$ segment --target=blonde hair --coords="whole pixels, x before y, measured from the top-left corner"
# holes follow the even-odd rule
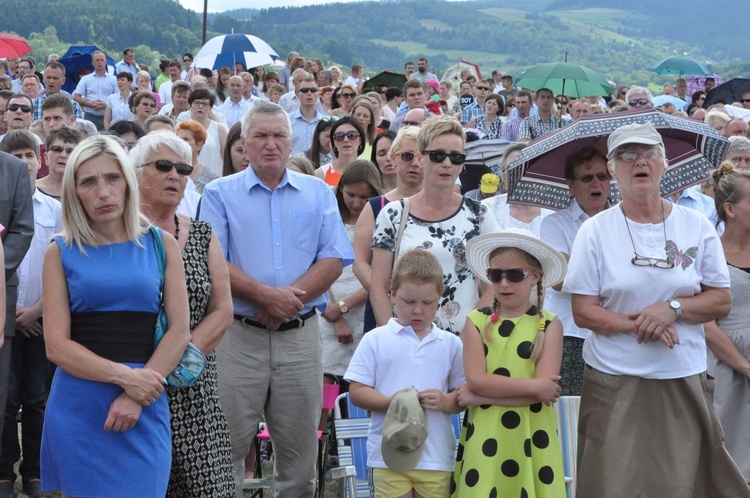
[[[130,160],[121,146],[110,137],[102,135],[86,138],[76,146],[69,159],[63,175],[61,196],[62,208],[63,237],[66,245],[71,246],[75,243],[78,248],[82,253],[86,254],[83,245],[96,245],[104,240],[90,227],[90,221],[81,203],[76,191],[76,178],[77,172],[81,165],[87,161],[98,157],[105,156],[117,163],[126,182],[126,190],[122,217],[128,239],[140,246],[140,236],[148,230],[150,223],[140,212],[139,207],[140,203],[139,188],[135,171]]]
[[[438,137],[445,134],[452,134],[460,137],[462,141],[462,148],[466,142],[466,136],[463,127],[457,119],[451,116],[440,116],[431,118],[425,121],[419,131],[418,136],[418,146],[420,151],[426,150],[430,143]]]
[[[412,126],[406,126],[399,129],[396,137],[393,141],[390,148],[389,155],[393,156],[400,150],[402,146],[404,141],[410,139],[416,142],[419,132],[420,127]]]
[[[434,283],[439,295],[442,295],[444,289],[442,268],[437,258],[430,252],[424,249],[416,248],[405,252],[400,256],[396,262],[391,283],[391,293],[395,294],[403,283],[409,282],[428,283]]]
[[[538,330],[533,343],[531,351],[531,360],[535,362],[539,359],[544,342],[546,325],[547,325],[543,312],[542,306],[544,289],[542,284],[543,274],[543,269],[541,263],[532,255],[520,249],[513,247],[499,247],[490,252],[489,261],[502,254],[508,252],[512,252],[522,258],[527,266],[540,275],[537,284],[537,298],[538,324]],[[487,323],[482,331],[483,336],[488,342],[492,341],[490,333],[492,327],[495,323],[490,319]],[[493,302],[491,308],[493,315],[500,315],[500,304],[496,297],[493,297]]]

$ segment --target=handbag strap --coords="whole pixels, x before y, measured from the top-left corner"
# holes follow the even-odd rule
[[[160,286],[159,290],[160,308],[160,313],[163,313],[163,293],[165,277],[166,263],[166,257],[161,230],[152,224],[150,228],[152,235],[155,252],[160,274]],[[158,344],[162,337],[165,331],[161,330],[157,326],[157,333],[158,337],[155,337],[155,344]]]
[[[395,269],[395,264],[398,257],[399,250],[401,242],[407,221],[409,213],[410,207],[410,199],[407,197],[402,200],[403,207],[395,244],[394,255],[392,265],[392,276]]]

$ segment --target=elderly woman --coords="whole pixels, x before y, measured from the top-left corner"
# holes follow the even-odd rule
[[[137,73],[135,80],[135,84],[137,88],[137,91],[147,91],[152,92],[155,101],[158,109],[161,109],[162,105],[161,99],[158,92],[153,92],[151,76],[147,71],[142,70]]]
[[[48,401],[42,443],[41,469],[43,490],[61,490],[67,496],[164,496],[167,490],[172,456],[169,407],[164,393],[166,378],[176,366],[189,340],[187,295],[180,250],[173,236],[165,231],[150,232],[148,221],[139,213],[140,197],[135,171],[123,148],[110,137],[101,136],[85,139],[71,155],[64,175],[62,201],[63,233],[48,246],[43,269],[43,313],[45,317],[45,339],[48,358],[58,366]],[[155,322],[163,304],[169,326],[159,344],[154,348]],[[160,271],[154,237],[160,237],[166,254],[163,295],[160,291]]]
[[[572,199],[569,207],[545,217],[542,221],[540,231],[541,239],[569,259],[576,235],[584,221],[607,208],[611,177],[607,168],[606,156],[594,147],[583,147],[565,160],[565,177],[571,193]],[[589,330],[577,327],[572,314],[571,295],[561,292],[562,284],[548,289],[546,309],[556,314],[563,324],[563,342],[561,374],[560,384],[563,396],[580,396],[585,366],[582,355],[583,344]]]
[[[194,184],[195,188],[198,193],[202,193],[204,185],[220,177],[204,166],[200,159],[200,153],[205,143],[207,136],[206,131],[200,123],[192,120],[186,120],[178,123],[175,129],[176,134],[188,144],[192,151],[192,158],[190,163],[192,166],[192,171],[190,177]]]
[[[704,496],[719,497],[750,496],[750,489],[724,447],[722,431],[711,402],[711,390],[706,374],[706,345],[702,324],[727,315],[731,307],[730,282],[718,235],[705,216],[694,210],[670,203],[660,197],[660,183],[667,166],[662,138],[651,123],[625,125],[616,130],[608,139],[608,168],[618,183],[623,202],[583,223],[575,239],[563,291],[571,294],[576,325],[591,330],[584,343],[583,356],[586,363],[579,418],[577,495],[582,496]]]
[[[228,427],[218,399],[218,382],[214,349],[231,323],[233,318],[227,266],[218,240],[208,224],[176,213],[177,206],[182,198],[190,170],[191,150],[181,138],[170,132],[163,132],[144,137],[130,153],[139,180],[142,211],[151,222],[175,238],[182,254],[188,292],[191,341],[207,356],[207,369],[197,382],[185,389],[168,389],[172,436],[172,467],[167,496],[231,496],[234,488]]]
[[[336,121],[335,121],[330,130],[330,143],[334,158],[331,163],[322,165],[319,169],[315,170],[315,175],[326,182],[330,186],[335,187],[348,165],[360,156],[366,145],[366,140],[364,131],[357,119],[350,116],[346,116]]]
[[[156,104],[152,91],[138,91],[133,99],[133,104],[131,110],[134,115],[130,120],[143,127],[148,117],[157,113]]]
[[[214,120],[210,119],[209,115],[214,104],[215,100],[215,96],[208,90],[204,88],[198,88],[191,91],[188,100],[190,107],[191,119],[202,125],[206,131],[207,135],[206,139],[199,156],[200,161],[212,172],[217,176],[221,174],[223,164],[222,157],[227,135],[227,130],[224,125]]]
[[[500,231],[496,221],[480,203],[455,193],[454,186],[465,159],[465,135],[461,124],[453,117],[438,117],[427,121],[420,130],[417,139],[419,158],[423,171],[423,189],[409,198],[409,210],[404,220],[404,201],[394,201],[386,205],[378,215],[371,245],[373,252],[370,297],[377,324],[384,325],[393,316],[388,295],[393,263],[402,252],[415,247],[428,248],[437,256],[443,269],[445,286],[436,322],[440,328],[458,334],[463,329],[467,313],[478,306],[477,284],[465,260],[465,245],[468,240],[482,233]],[[401,222],[405,223],[402,236],[397,247],[397,235]],[[491,291],[485,298],[490,299]]]

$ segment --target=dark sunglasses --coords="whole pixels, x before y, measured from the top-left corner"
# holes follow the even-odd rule
[[[348,132],[338,132],[334,133],[333,137],[335,141],[342,141],[346,138],[352,141],[360,137],[360,134],[356,131],[350,131]]]
[[[649,102],[649,100],[645,98],[641,98],[639,99],[634,99],[629,101],[628,104],[629,106],[634,107],[637,105],[647,105]]]
[[[424,150],[420,153],[429,155],[430,161],[434,163],[440,163],[444,162],[446,158],[449,158],[451,163],[454,165],[462,165],[467,157],[467,154],[461,153],[447,153],[443,151],[431,150]]]
[[[192,59],[185,58],[184,57],[183,62],[192,62]]]
[[[602,182],[609,181],[611,177],[606,173],[599,173],[595,175],[593,174],[589,174],[579,177],[574,177],[573,180],[578,180],[584,183],[591,183],[595,178]]]
[[[29,113],[32,111],[32,107],[24,104],[18,104],[14,103],[9,105],[8,106],[7,110],[13,112],[14,112],[19,109],[24,113]]]
[[[339,120],[339,117],[335,116],[326,115],[321,118],[321,121],[327,122],[330,121],[334,121],[334,122]]]
[[[158,171],[168,173],[174,168],[175,168],[178,174],[181,175],[186,176],[191,174],[194,168],[190,165],[182,163],[174,163],[168,160],[156,160],[144,164],[144,166],[150,164],[154,164]]]
[[[305,94],[308,93],[317,93],[318,91],[318,89],[316,88],[312,88],[309,87],[305,88],[300,88],[298,91]]]
[[[744,103],[750,103],[750,99],[741,99],[741,102]],[[698,100],[705,99],[705,98],[703,95],[701,98],[700,96]]]
[[[74,147],[65,147],[58,145],[51,145],[48,150],[52,152],[58,153],[62,153],[64,150],[69,156],[74,151]]]
[[[343,98],[352,98],[356,97],[357,94],[355,93],[342,93],[339,95]]]
[[[488,91],[489,89],[489,87],[480,86],[476,86],[476,89],[479,90]]]
[[[156,104],[154,103],[141,102],[140,104],[146,107],[152,108],[156,108]]]
[[[532,269],[522,269],[518,268],[512,269],[497,269],[489,268],[487,271],[487,278],[493,283],[500,283],[504,277],[507,281],[513,283],[520,283],[532,273]]]
[[[407,162],[412,162],[416,156],[417,155],[411,152],[403,152],[398,154],[402,161]]]
[[[505,106],[508,108],[514,108],[515,106],[515,104],[514,103],[510,103]]]

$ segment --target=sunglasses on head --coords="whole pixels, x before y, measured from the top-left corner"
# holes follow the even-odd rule
[[[348,132],[338,132],[334,133],[333,137],[335,141],[342,141],[346,138],[352,141],[360,137],[360,134],[356,131],[350,131]]]
[[[74,147],[65,147],[58,145],[51,145],[48,150],[52,152],[58,153],[62,153],[64,150],[69,156],[74,151]]]
[[[24,113],[29,113],[32,111],[32,107],[24,104],[18,104],[14,103],[9,105],[8,106],[7,110],[13,112],[14,112],[19,109]]]
[[[321,121],[329,122],[327,121],[338,121],[340,117],[327,115],[323,117],[322,116]]]
[[[454,165],[462,165],[467,157],[467,154],[461,153],[448,153],[443,151],[433,150],[424,150],[420,152],[424,155],[427,154],[431,162],[436,163],[440,163],[444,162],[446,158],[449,158],[451,163]]]
[[[578,180],[584,183],[591,183],[596,177],[600,182],[604,182],[610,180],[610,175],[606,173],[599,173],[595,175],[591,174],[584,175],[580,177],[574,177],[574,180]]]
[[[304,94],[309,93],[317,93],[319,89],[315,88],[307,87],[305,88],[301,88],[298,90],[299,92]]]
[[[508,282],[515,283],[521,282],[532,273],[532,269],[523,269],[519,268],[509,269],[499,269],[489,268],[487,271],[487,278],[493,283],[500,283],[504,277]]]
[[[144,166],[150,164],[154,164],[158,171],[168,173],[174,168],[175,168],[178,174],[181,175],[186,176],[191,174],[194,168],[190,165],[182,163],[174,163],[168,160],[156,160],[144,164]]]
[[[637,105],[647,105],[649,102],[649,100],[645,98],[641,98],[639,99],[634,99],[629,101],[628,104],[629,106],[634,107]]]

